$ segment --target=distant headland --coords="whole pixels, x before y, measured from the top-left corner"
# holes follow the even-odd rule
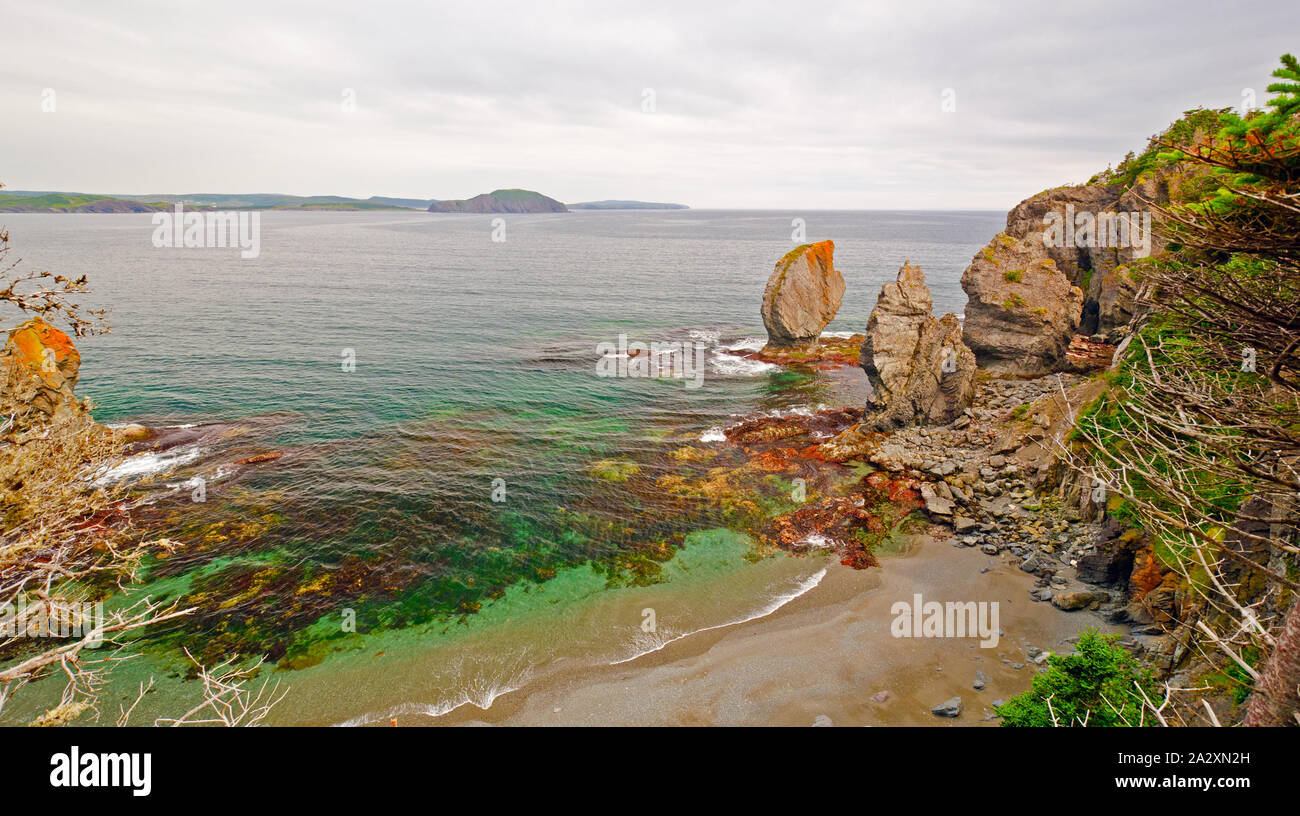
[[[570,210],[679,210],[690,209],[687,205],[671,203],[661,203],[624,200],[603,200],[597,201],[578,203],[567,205]]]
[[[433,201],[428,207],[428,212],[489,213],[531,213],[568,212],[568,208],[561,202],[537,192],[519,189],[500,189],[464,200]]]
[[[146,195],[94,194],[52,191],[0,191],[0,213],[40,212],[45,213],[140,213],[170,210],[178,204],[190,209],[235,210],[321,210],[344,211],[393,210],[424,210],[432,212],[491,213],[529,213],[566,212],[570,210],[634,210],[689,209],[686,205],[620,200],[604,200],[568,205],[537,192],[519,189],[503,189],[462,200],[424,199],[376,196],[363,199],[338,196],[300,196],[270,193],[236,194],[150,194]]]

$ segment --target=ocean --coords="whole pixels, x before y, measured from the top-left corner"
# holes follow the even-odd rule
[[[806,242],[830,238],[848,289],[830,332],[862,332],[880,289],[907,259],[925,269],[938,314],[963,311],[960,272],[1005,222],[1000,212],[783,212],[686,210],[522,215],[490,216],[392,212],[264,212],[259,257],[244,260],[237,249],[155,249],[150,215],[12,214],[3,217],[22,268],[90,278],[85,305],[108,308],[113,333],[83,339],[79,395],[95,400],[97,420],[163,428],[164,450],[140,453],[101,479],[131,484],[141,502],[134,515],[144,530],[182,542],[176,553],[148,561],[139,584],[111,601],[123,605],[145,594],[201,610],[137,643],[142,656],[114,671],[110,689],[125,694],[148,676],[159,684],[139,710],[143,719],[177,711],[198,692],[183,647],[203,661],[267,658],[265,676],[290,688],[272,723],[365,724],[414,713],[436,717],[465,705],[481,706],[567,666],[623,662],[699,632],[760,616],[816,586],[836,562],[757,549],[731,500],[673,490],[683,467],[702,477],[730,460],[720,430],[754,414],[809,411],[859,400],[862,372],[791,371],[739,356],[763,343],[759,298],[775,262],[791,248],[796,217],[806,223]],[[706,344],[706,365],[698,389],[677,378],[599,378],[597,346],[620,338]],[[18,722],[58,690],[35,689],[28,711],[8,705],[0,721]],[[768,475],[760,510],[789,486]]]

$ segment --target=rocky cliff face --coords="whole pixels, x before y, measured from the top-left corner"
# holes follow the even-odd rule
[[[955,315],[949,314],[938,320],[932,316],[932,298],[921,269],[907,262],[899,271],[897,281],[884,285],[868,323],[866,337],[860,348],[860,360],[872,389],[864,417],[863,427],[872,430],[885,430],[915,423],[944,424],[954,421],[971,402],[975,391],[976,360],[974,354],[962,341],[962,328]]]
[[[433,201],[428,208],[428,212],[499,213],[528,213],[569,212],[564,204],[556,200],[532,191],[516,189],[492,191],[466,200]]]
[[[0,368],[4,373],[5,380],[3,396],[4,410],[12,415],[14,427],[23,426],[40,417],[58,418],[71,413],[79,413],[84,409],[74,393],[79,371],[80,355],[70,339],[65,333],[36,317],[24,323],[12,331],[0,356]]]
[[[999,374],[1035,376],[1062,368],[1071,340],[1079,325],[1084,293],[1056,268],[1055,261],[1041,256],[1032,237],[1018,241],[1003,233],[979,252],[963,274],[962,285],[969,298],[965,313],[965,338],[981,367]]]
[[[984,368],[1003,374],[1034,375],[1066,368],[1065,352],[1074,333],[1107,335],[1111,343],[1117,340],[1131,319],[1137,287],[1133,267],[1141,258],[1161,254],[1165,245],[1156,234],[1157,221],[1151,204],[1166,204],[1185,180],[1184,171],[1158,167],[1138,180],[1130,189],[1121,184],[1094,184],[1054,188],[1024,200],[1008,213],[1006,229],[979,251],[963,275],[962,284],[970,299],[966,312],[966,339]]]
[[[831,240],[799,246],[777,262],[764,291],[761,310],[763,321],[768,333],[768,346],[778,348],[805,346],[816,343],[821,331],[834,317],[840,305],[845,289],[844,277],[834,267],[833,257],[834,245]]]

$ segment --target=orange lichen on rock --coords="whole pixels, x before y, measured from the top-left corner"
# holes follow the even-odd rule
[[[866,486],[887,496],[890,502],[897,503],[916,503],[919,507],[920,501],[919,484],[913,479],[895,476],[883,471],[876,471],[866,477],[865,482]]]
[[[1150,592],[1160,585],[1168,571],[1162,567],[1152,549],[1148,546],[1135,554],[1134,563],[1129,581],[1133,602],[1139,602]]]
[[[80,362],[80,354],[66,333],[44,322],[39,316],[13,330],[9,336],[10,356],[17,362],[41,376],[48,386],[54,388],[60,387],[65,379],[75,379]]]
[[[834,317],[840,305],[845,289],[844,277],[833,265],[834,243],[827,241],[802,245],[790,251],[777,262],[764,290],[761,314],[768,333],[768,346],[788,348],[815,344],[822,330]]]
[[[0,357],[5,368],[6,400],[11,403],[9,410],[19,417],[35,414],[53,416],[63,410],[80,410],[80,405],[74,394],[81,358],[68,334],[35,317],[11,331]]]

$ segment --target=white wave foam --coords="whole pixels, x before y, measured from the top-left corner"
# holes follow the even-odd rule
[[[529,681],[532,671],[526,661],[527,649],[517,656],[514,667],[494,678],[480,675],[471,676],[462,688],[453,695],[433,703],[409,702],[396,705],[383,712],[371,712],[334,724],[339,727],[357,727],[391,719],[400,715],[420,714],[433,718],[444,716],[466,705],[473,705],[484,711],[488,710],[498,698],[521,688]],[[455,662],[449,670],[462,675],[466,661],[462,659]]]
[[[827,332],[822,332],[820,337],[840,338],[847,339],[861,332],[847,331],[829,331]]]
[[[176,467],[196,461],[202,455],[202,450],[196,446],[190,448],[159,452],[151,452],[139,453],[127,458],[117,465],[99,473],[93,481],[95,485],[103,485],[127,479],[136,479],[171,470]]]
[[[733,355],[718,351],[711,360],[711,364],[717,372],[725,376],[756,376],[777,369],[777,365],[757,360]]]
[[[790,602],[816,588],[827,573],[827,568],[823,567],[818,573],[804,580],[791,592],[778,596],[752,614],[740,619],[679,634],[671,634],[663,638],[652,639],[652,645],[637,651],[629,657],[609,662],[609,665],[618,665],[630,662],[648,654],[659,651],[671,643],[696,634],[746,623],[772,614]],[[638,645],[634,639],[634,648]]]
[[[766,344],[765,339],[756,337],[749,337],[731,344],[723,350],[732,352],[743,351],[760,351]]]
[[[743,417],[743,421],[747,422],[762,419],[777,419],[795,416],[806,417],[827,409],[825,403],[820,403],[815,406],[808,405],[798,406],[786,409],[776,409],[750,414],[735,414],[731,416]]]
[[[703,432],[699,437],[699,441],[703,443],[722,442],[726,442],[726,437],[722,428],[714,427]]]
[[[797,543],[800,545],[819,549],[824,549],[833,547],[835,542],[825,536],[813,532]]]

